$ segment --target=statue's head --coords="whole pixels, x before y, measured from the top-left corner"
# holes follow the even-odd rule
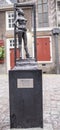
[[[27,19],[25,19],[23,10],[20,8],[16,8],[17,14],[18,12],[19,20],[26,22],[25,23],[26,25]]]
[[[18,11],[18,15],[20,15],[24,16],[24,13],[22,9],[18,9],[17,13]]]

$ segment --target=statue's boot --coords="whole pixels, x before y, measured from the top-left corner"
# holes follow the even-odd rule
[[[26,53],[26,58],[30,58],[30,57],[29,53]]]

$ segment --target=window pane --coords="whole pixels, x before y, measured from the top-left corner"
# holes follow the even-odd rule
[[[45,3],[49,2],[47,1],[49,0],[38,0],[38,4]]]
[[[38,4],[41,4],[42,2],[42,0],[38,0]]]
[[[47,4],[43,4],[43,12],[47,12],[48,11],[48,7]]]
[[[11,19],[9,19],[8,22],[11,23]]]
[[[14,46],[15,46],[14,42],[13,45]]]
[[[48,27],[48,23],[44,23],[44,27]]]
[[[14,27],[14,24],[12,24],[12,27]]]
[[[59,12],[60,10],[60,1],[57,2],[58,10]]]
[[[43,16],[43,20],[44,22],[48,22],[48,13],[44,13]]]
[[[9,24],[9,28],[11,28],[11,24]]]
[[[12,40],[10,40],[10,43],[12,43]]]
[[[12,44],[9,45],[12,46]]]
[[[38,14],[38,18],[40,24],[41,23],[43,22],[43,15],[42,14]]]
[[[14,19],[12,19],[12,24],[14,21]]]
[[[42,3],[47,3],[49,1],[47,0],[41,0],[44,2]]]
[[[10,13],[9,12],[8,17],[10,17]]]
[[[48,27],[48,23],[39,23],[39,27]]]
[[[10,13],[10,17],[12,17],[12,13]]]
[[[12,17],[14,17],[14,14],[12,14]]]
[[[38,13],[42,13],[42,5],[38,5]]]
[[[13,38],[13,42],[14,44],[14,40]]]
[[[47,27],[48,25],[48,13],[44,13],[42,14],[38,14],[38,26],[41,27]]]
[[[42,23],[39,23],[39,28],[42,27]]]

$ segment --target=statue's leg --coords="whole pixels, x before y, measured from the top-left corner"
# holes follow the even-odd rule
[[[22,32],[18,32],[18,41],[20,54],[20,58],[22,58],[22,51],[21,53],[22,49]]]
[[[24,46],[24,48],[26,53],[26,57],[29,58],[30,57],[29,54],[27,46],[27,35],[25,31],[23,34]]]

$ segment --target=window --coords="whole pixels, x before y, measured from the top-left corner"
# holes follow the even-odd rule
[[[60,1],[57,1],[57,24],[59,28],[60,26]]]
[[[58,11],[60,11],[60,1],[58,1],[57,4]]]
[[[14,38],[10,38],[9,40],[9,44],[10,48],[14,48],[15,47]],[[18,38],[17,40],[17,49],[18,47]]]
[[[48,27],[48,0],[38,0],[38,27]]]
[[[13,23],[14,19],[14,13],[9,11],[10,12],[6,12],[6,30],[12,30],[14,27]]]
[[[10,44],[10,48],[14,48],[14,40],[12,39],[9,40]]]

